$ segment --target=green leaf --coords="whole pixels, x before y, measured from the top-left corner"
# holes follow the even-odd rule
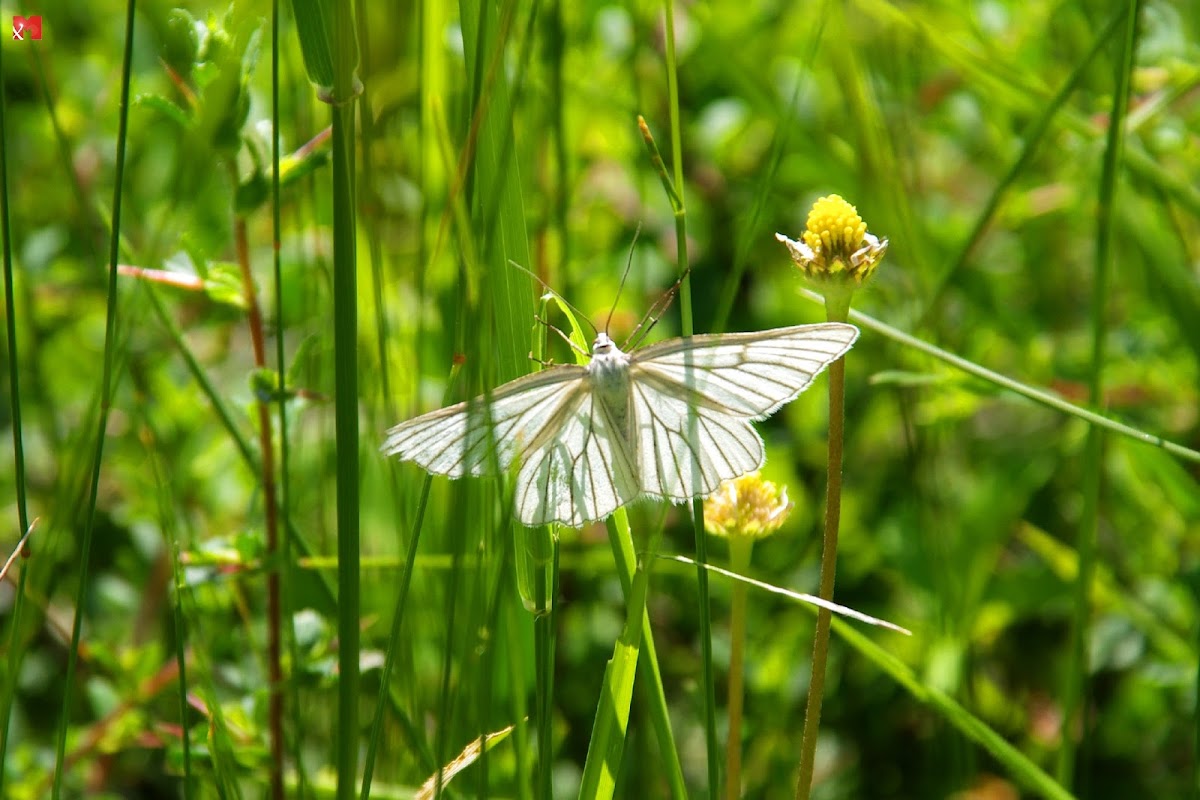
[[[240,269],[237,265],[230,262],[214,262],[209,265],[208,274],[204,281],[205,291],[209,298],[218,303],[242,309],[246,309],[246,302]]]
[[[133,102],[134,108],[143,108],[157,112],[167,119],[175,123],[183,130],[190,130],[193,122],[187,111],[168,99],[160,95],[150,94],[136,96]]]

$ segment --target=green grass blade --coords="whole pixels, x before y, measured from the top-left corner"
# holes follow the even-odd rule
[[[361,790],[361,800],[369,800],[374,767],[383,729],[386,707],[385,699],[390,696],[392,675],[400,642],[401,629],[413,573],[415,569],[421,528],[425,517],[433,475],[427,474],[422,482],[414,516],[407,549],[394,601],[391,627],[385,652],[385,658],[380,680],[380,690],[368,740]],[[456,364],[452,367],[445,394],[444,405],[454,396],[461,365]]]
[[[20,409],[22,405],[17,337],[17,303],[13,295],[12,249],[12,230],[8,189],[8,123],[5,114],[5,95],[0,91],[0,249],[0,257],[4,262],[5,341],[8,355],[8,396],[11,400],[14,491],[17,502],[17,530],[29,532],[29,511],[25,498],[25,444]],[[4,796],[8,743],[8,723],[11,719],[12,699],[17,690],[17,679],[24,649],[20,645],[20,624],[24,611],[26,572],[23,568],[17,583],[17,596],[13,601],[11,627],[4,673],[0,687],[0,796]],[[0,85],[5,85],[4,53],[0,53]]]
[[[537,797],[546,800],[553,797],[554,668],[558,618],[557,599],[559,555],[559,540],[556,527],[550,526],[527,527],[518,524],[514,529],[515,550],[514,563],[517,587],[525,609],[534,615],[535,707],[538,760],[535,784]],[[538,303],[541,319],[548,319],[550,304],[554,303],[567,318],[572,330],[572,342],[580,338],[580,324],[569,306],[557,294],[549,293],[543,295]],[[532,335],[534,362],[545,362],[547,329],[539,323],[541,331]],[[577,364],[586,361],[581,351],[576,351]]]
[[[291,505],[290,454],[289,429],[287,410],[288,394],[286,380],[288,373],[284,338],[282,331],[285,316],[283,275],[281,254],[282,244],[280,73],[280,0],[272,0],[271,37],[271,162],[272,269],[275,299],[274,317],[277,327],[275,361],[280,390],[278,394],[279,464],[278,476],[279,492],[279,513],[285,522],[280,540],[279,574],[283,616],[281,623],[293,676],[298,669],[300,655],[296,640],[294,622],[295,610],[293,577],[294,563],[292,526],[288,523]],[[296,680],[287,680],[287,687],[291,726],[290,750],[300,797],[308,795],[308,777],[304,762],[303,727],[299,692]]]
[[[553,796],[553,739],[555,668],[555,657],[559,619],[558,596],[560,556],[559,539],[554,537],[551,543],[551,560],[549,564],[548,612],[535,617],[535,650],[538,692],[538,774],[536,796],[544,800],[550,800]]]
[[[18,516],[18,530],[24,533],[30,530],[27,506],[24,442],[22,419],[22,399],[20,387],[19,352],[17,341],[8,174],[8,131],[4,93],[0,91],[0,249],[4,275],[6,340],[9,372],[9,404],[13,437],[14,485]],[[10,623],[10,633],[5,668],[0,679],[0,796],[4,796],[10,715],[23,653],[20,640],[21,621],[26,591],[27,570],[22,568],[17,584]],[[4,85],[3,52],[0,52],[0,85]]]
[[[673,0],[666,0],[667,66],[671,116],[672,141],[674,149],[674,179],[670,178],[647,123],[639,116],[639,125],[643,139],[671,205],[675,224],[676,248],[676,270],[681,279],[680,289],[681,331],[684,336],[690,336],[694,333],[687,245],[686,209],[683,198],[682,152],[680,142],[677,78],[675,68]],[[704,567],[707,563],[707,537],[703,523],[703,498],[696,494],[691,505],[693,526],[694,552],[697,564],[698,609],[701,646],[702,672],[701,690],[704,698],[708,780],[710,792],[717,792],[720,785],[720,750],[716,732],[716,705],[712,661],[711,617],[708,574]],[[695,442],[697,435],[695,417],[689,417],[689,437]]]
[[[512,4],[504,4],[505,16],[500,17],[495,5],[461,2],[460,7],[468,71],[481,77],[474,108],[473,127],[478,127],[473,173],[472,207],[479,216],[476,220],[484,234],[480,254],[487,273],[488,291],[496,327],[497,380],[502,383],[527,373],[530,348],[528,321],[533,318],[534,304],[529,278],[508,265],[509,259],[523,265],[530,263],[520,177],[513,145],[512,99],[502,65],[503,41],[511,22]]]
[[[1048,800],[1070,800],[1074,796],[988,725],[944,692],[923,682],[910,668],[851,624],[835,618],[833,622],[833,629],[839,637],[885,672],[919,702],[931,707],[946,721],[983,748],[1005,768],[1008,773],[1030,792]]]
[[[626,604],[626,618],[622,634],[615,644],[612,659],[607,663],[579,793],[580,800],[606,800],[614,795],[627,735],[630,710],[639,654],[646,622],[646,604],[649,578],[661,532],[656,532],[652,537],[649,553],[639,559]],[[624,538],[629,536],[627,516],[624,509],[618,509],[610,521],[611,526],[624,531]]]
[[[946,289],[953,284],[979,241],[990,226],[1007,192],[1031,164],[1039,146],[1049,130],[1053,121],[1082,80],[1086,78],[1097,56],[1105,50],[1122,21],[1127,18],[1128,8],[1122,8],[1097,34],[1090,50],[1081,58],[1054,95],[1042,108],[1039,114],[1030,124],[1027,133],[1021,136],[1022,150],[990,194],[971,231],[964,239],[950,265],[937,279],[926,303],[922,318],[927,319],[930,314],[941,305]]]
[[[338,45],[330,40],[332,28],[328,14],[335,15],[339,12],[329,0],[292,0],[292,5],[298,39],[309,79],[320,90],[328,92],[334,88],[335,79],[334,51]]]
[[[529,372],[529,321],[534,317],[534,295],[529,277],[509,265],[510,260],[523,265],[530,263],[526,218],[515,135],[515,98],[530,57],[527,46],[518,57],[512,85],[505,64],[519,3],[481,4],[463,1],[459,7],[471,100],[470,126],[463,158],[468,159],[465,184],[477,245],[490,324],[482,329],[480,353],[494,355],[494,378],[499,384]],[[487,526],[483,545],[490,553],[502,549],[515,549],[515,558],[525,558],[524,537],[531,533],[509,523],[500,530]],[[513,741],[519,773],[524,777],[527,752],[525,737],[518,735]],[[548,591],[546,570],[535,573],[534,595],[545,600]],[[544,648],[553,644],[544,631],[537,638],[543,650],[535,659],[535,666],[546,659]],[[545,681],[537,683],[538,702],[545,703],[550,687]],[[491,698],[491,686],[479,685],[478,697]],[[474,709],[483,725],[490,708]],[[498,536],[510,537],[499,549],[492,540]],[[523,693],[517,693],[517,709],[523,709]],[[552,754],[541,753],[543,762]]]
[[[652,629],[648,616],[643,620],[641,644],[642,655],[638,660],[642,689],[648,693],[649,713],[659,746],[659,754],[662,761],[661,768],[674,800],[683,800],[688,797],[681,763],[675,742]],[[615,567],[627,604],[633,601],[633,584],[638,561],[625,510],[620,510],[605,522]]]
[[[115,375],[118,295],[117,290],[117,268],[120,250],[121,208],[125,167],[134,35],[135,3],[130,0],[126,9],[119,123],[116,146],[111,229],[108,265],[104,352],[100,393],[101,403],[91,467],[90,491],[86,506],[86,520],[79,551],[79,569],[71,637],[64,686],[74,686],[84,611],[84,602],[88,589],[89,564],[94,533],[102,461]],[[58,724],[56,754],[52,791],[52,797],[56,800],[61,796],[67,734],[70,726],[71,692],[63,695],[62,713]]]
[[[183,764],[182,790],[185,800],[190,800],[193,794],[191,738],[188,726],[189,712],[188,698],[189,674],[187,666],[188,629],[185,620],[184,600],[188,592],[182,559],[182,548],[173,512],[171,490],[157,445],[160,439],[152,418],[144,409],[139,409],[142,418],[140,422],[149,432],[149,444],[146,455],[154,480],[158,502],[159,524],[167,546],[173,591],[171,605],[176,664],[178,671],[178,693]]]
[[[1096,568],[1096,538],[1098,531],[1104,458],[1104,431],[1093,424],[1088,431],[1084,457],[1083,504],[1078,540],[1079,564],[1074,589],[1070,655],[1062,701],[1061,747],[1058,754],[1057,775],[1059,782],[1066,787],[1075,786],[1076,752],[1073,730],[1081,713],[1081,748],[1085,775],[1084,794],[1089,794],[1087,777],[1091,735],[1091,710],[1087,704],[1087,689],[1090,684],[1088,656],[1090,645],[1089,627],[1092,621],[1090,590]],[[1107,139],[1099,185],[1092,299],[1090,305],[1092,337],[1088,388],[1090,406],[1097,408],[1103,404],[1103,379],[1107,350],[1107,310],[1112,258],[1114,194],[1119,171],[1136,45],[1138,13],[1138,0],[1131,0],[1124,9],[1125,27],[1117,63]]]
[[[357,56],[351,5],[348,0],[341,0],[335,7],[332,24],[333,79],[332,116],[333,298],[333,321],[335,364],[335,427],[337,472],[336,493],[338,543],[338,696],[336,766],[338,775],[337,796],[341,800],[355,798],[358,773],[359,724],[360,579],[359,476],[359,382],[357,358],[357,307],[356,196],[354,186],[355,144],[354,118]]]
[[[1145,444],[1160,448],[1178,458],[1190,462],[1200,463],[1200,452],[1138,429],[1071,403],[1048,391],[1027,385],[923,341],[866,314],[851,309],[850,321],[868,329],[873,330],[898,343],[931,356],[962,371],[1045,406]],[[802,288],[801,294],[816,302],[823,303],[823,299],[818,293]]]
[[[415,566],[420,530],[427,506],[433,476],[427,475],[424,480],[418,500],[413,528],[409,541],[409,547],[403,564],[394,604],[392,622],[385,652],[385,658],[380,678],[381,684],[369,735],[363,770],[360,800],[369,800],[375,763],[383,731],[388,698],[391,692],[391,681],[411,579]]]

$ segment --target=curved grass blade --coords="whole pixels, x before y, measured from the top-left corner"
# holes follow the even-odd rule
[[[875,331],[896,342],[929,355],[967,373],[1032,400],[1040,404],[1142,443],[1160,448],[1178,458],[1191,462],[1200,463],[1200,452],[1133,427],[1073,404],[1046,390],[1036,388],[1007,377],[910,335],[862,312],[851,310],[849,320],[861,326]],[[824,303],[824,298],[816,292],[802,288],[799,293],[816,302]]]

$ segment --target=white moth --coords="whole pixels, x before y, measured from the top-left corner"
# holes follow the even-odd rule
[[[713,493],[723,480],[736,478],[761,467],[765,459],[763,441],[750,422],[765,418],[804,391],[824,368],[847,352],[858,336],[858,329],[849,324],[825,323],[746,333],[704,335],[668,340],[625,354],[604,331],[596,336],[588,365],[560,365],[514,380],[481,397],[411,419],[390,429],[380,451],[416,463],[430,472],[455,478],[493,474],[496,467],[507,472],[516,461],[515,515],[525,526],[558,523],[574,527],[605,518],[616,509],[644,495],[680,502]],[[694,414],[694,431],[689,431],[689,417]]]

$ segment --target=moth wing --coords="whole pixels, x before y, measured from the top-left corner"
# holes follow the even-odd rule
[[[858,336],[858,328],[842,322],[787,327],[759,332],[700,335],[666,341],[636,351],[630,357],[642,375],[652,375],[665,382],[678,385],[698,402],[726,414],[752,419],[762,419],[795,398],[809,386],[818,374],[848,351]]]
[[[480,476],[506,470],[520,457],[522,444],[545,437],[548,428],[560,423],[564,407],[573,403],[586,378],[584,367],[563,365],[514,380],[483,396],[410,419],[388,430],[380,452],[414,462],[430,472],[456,478],[468,475]]]

